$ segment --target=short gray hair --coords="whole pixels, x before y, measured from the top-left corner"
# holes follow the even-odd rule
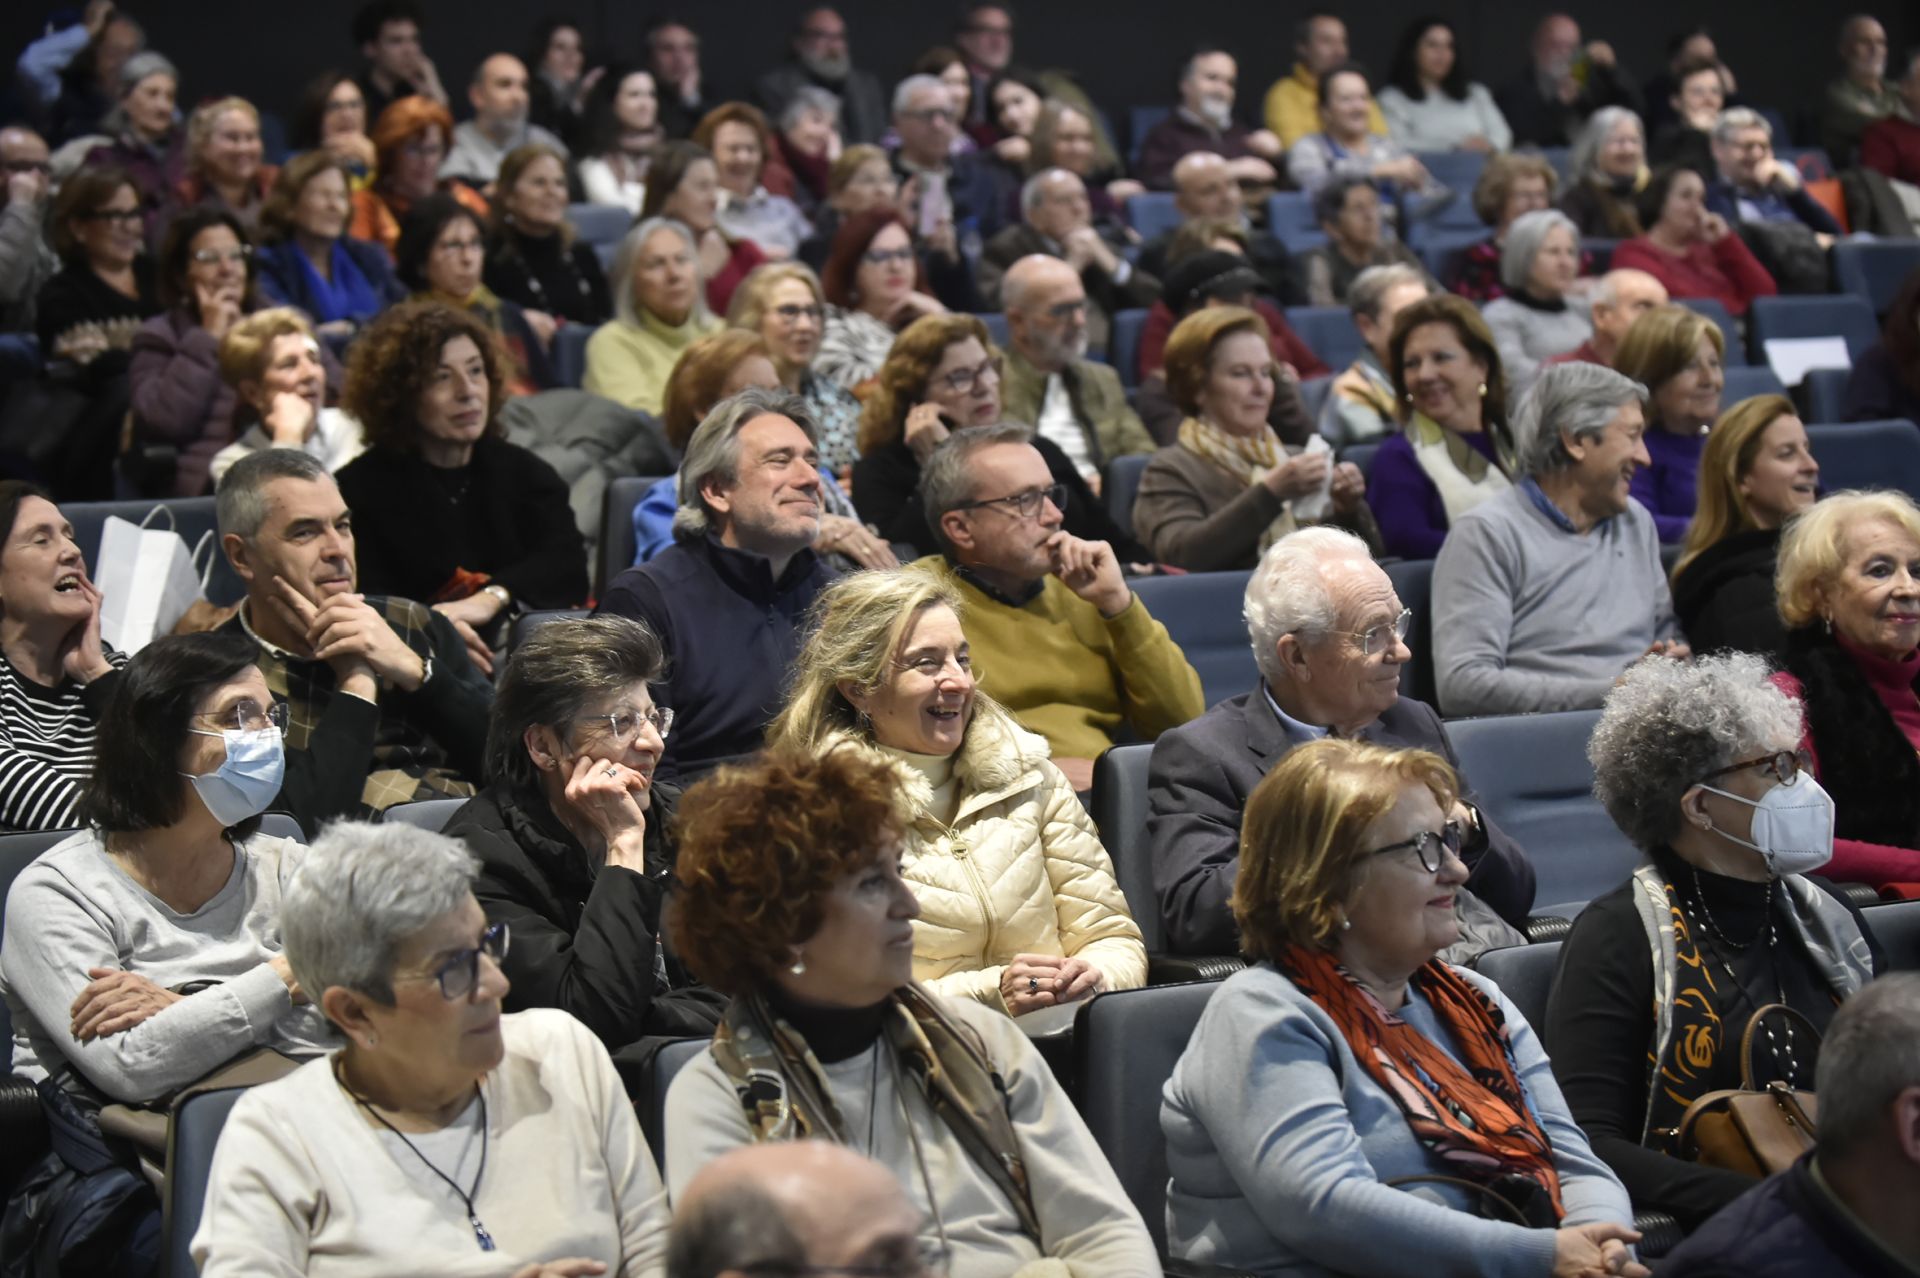
[[[664,665],[664,650],[658,638],[639,620],[610,614],[591,618],[557,619],[540,626],[512,652],[495,690],[486,741],[486,771],[489,784],[505,783],[523,792],[540,792],[540,777],[523,740],[528,729],[539,724],[554,727],[565,739],[590,702],[659,677]]]
[[[838,126],[841,116],[841,104],[839,98],[829,91],[817,85],[807,84],[794,90],[793,95],[779,116],[778,125],[782,130],[794,127],[810,110],[824,114]]]
[[[1431,291],[1426,275],[1415,267],[1400,263],[1369,267],[1360,273],[1349,287],[1348,294],[1349,310],[1353,316],[1375,320],[1379,318],[1386,295],[1395,289],[1407,285],[1417,285],[1427,292]]]
[[[1920,1085],[1920,973],[1896,972],[1881,976],[1847,998],[1831,1021],[1820,1049],[1815,1081],[1820,1093],[1818,1145],[1822,1157],[1844,1155],[1865,1142],[1884,1137],[1889,1129],[1888,1107],[1902,1090]]]
[[[1593,176],[1594,167],[1603,145],[1615,126],[1624,119],[1631,119],[1639,129],[1644,147],[1646,139],[1645,127],[1639,115],[1629,108],[1621,106],[1607,106],[1595,111],[1577,138],[1569,154],[1568,172],[1573,182],[1583,181]]]
[[[1765,132],[1768,142],[1772,143],[1772,127],[1768,120],[1752,108],[1741,106],[1726,108],[1720,113],[1711,132],[1713,142],[1720,145],[1729,145],[1735,132],[1757,128]]]
[[[692,1205],[674,1213],[668,1238],[665,1270],[667,1278],[712,1278],[728,1271],[752,1271],[757,1266],[789,1266],[796,1270],[805,1266],[808,1259],[806,1248],[787,1221],[783,1208],[763,1186],[749,1181],[720,1185],[698,1197]]]
[[[1766,752],[1795,748],[1801,736],[1800,706],[1770,681],[1767,661],[1755,654],[1729,652],[1683,661],[1648,657],[1629,667],[1610,690],[1586,751],[1595,774],[1594,793],[1619,829],[1640,849],[1649,850],[1669,844],[1682,828],[1681,800],[1686,791],[1714,771]]]
[[[938,544],[945,552],[953,549],[942,527],[944,514],[958,509],[973,499],[974,487],[969,465],[973,456],[987,447],[1005,444],[1032,444],[1034,432],[1026,426],[1012,421],[955,430],[937,447],[921,470],[919,489],[926,519]]]
[[[677,485],[677,507],[672,526],[676,541],[697,541],[708,535],[714,523],[700,490],[705,483],[716,476],[730,483],[738,477],[738,433],[761,416],[774,415],[790,418],[812,442],[818,442],[818,426],[807,400],[782,389],[751,387],[715,404],[690,437],[681,463]]]
[[[1564,436],[1590,441],[1599,439],[1621,406],[1633,401],[1645,406],[1649,398],[1645,386],[1608,367],[1584,362],[1570,362],[1544,368],[1514,411],[1511,427],[1515,451],[1524,474],[1538,476],[1577,464],[1564,442]]]
[[[1342,529],[1324,525],[1301,529],[1278,540],[1268,548],[1249,579],[1244,598],[1243,611],[1256,664],[1271,683],[1281,676],[1276,653],[1277,640],[1289,633],[1325,634],[1337,623],[1336,607],[1321,567],[1331,560],[1355,557],[1370,560],[1372,555],[1363,539]]]
[[[309,851],[286,889],[281,912],[284,952],[302,989],[317,1005],[325,990],[339,986],[389,1005],[393,1002],[392,977],[402,945],[425,926],[457,909],[470,897],[479,862],[458,840],[402,823],[339,822],[328,826]]]
[[[335,483],[333,476],[322,462],[301,449],[273,447],[249,453],[234,462],[221,479],[216,491],[216,521],[220,536],[235,534],[250,543],[258,534],[267,516],[266,487],[275,480],[283,479]]]
[[[644,244],[656,232],[663,229],[678,234],[686,245],[692,260],[696,283],[692,319],[703,326],[710,316],[705,297],[705,277],[700,265],[697,239],[683,222],[666,216],[656,216],[638,222],[630,228],[621,241],[614,257],[609,276],[613,294],[615,318],[624,324],[636,326],[641,323],[634,282],[635,265]]]
[[[932,88],[947,94],[948,86],[938,76],[924,73],[909,75],[897,85],[891,98],[891,113],[897,117],[907,109],[913,95],[920,90]]]
[[[1577,253],[1580,237],[1578,228],[1569,216],[1556,209],[1541,209],[1529,212],[1514,220],[1508,228],[1500,260],[1500,276],[1502,285],[1509,291],[1519,291],[1526,287],[1535,260],[1550,232],[1557,228],[1565,229],[1572,237]]]
[[[180,79],[176,66],[162,53],[149,49],[143,49],[128,57],[122,66],[116,87],[116,97],[123,97],[140,83],[151,76],[163,74],[174,80],[177,87]]]
[[[1023,214],[1032,212],[1042,201],[1044,188],[1047,182],[1058,177],[1066,177],[1084,186],[1079,177],[1064,168],[1054,166],[1043,169],[1027,178],[1022,185],[1020,193],[1020,207]]]

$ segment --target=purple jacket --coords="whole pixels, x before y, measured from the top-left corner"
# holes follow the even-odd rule
[[[1630,486],[1631,494],[1653,514],[1661,543],[1676,543],[1683,539],[1696,507],[1698,469],[1706,438],[1705,432],[1693,435],[1681,435],[1650,425],[1644,438],[1653,465],[1635,470]]]
[[[1367,484],[1367,498],[1380,529],[1385,555],[1410,559],[1435,559],[1450,526],[1438,491],[1420,466],[1404,432],[1390,435],[1375,454]],[[1471,447],[1492,459],[1494,454],[1491,434],[1483,432],[1464,436]]]

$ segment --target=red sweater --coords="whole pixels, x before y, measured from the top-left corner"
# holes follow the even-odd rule
[[[1718,300],[1734,316],[1744,315],[1755,297],[1778,294],[1776,282],[1746,247],[1738,235],[1730,232],[1714,243],[1695,242],[1683,255],[1675,255],[1655,246],[1646,234],[1618,244],[1611,260],[1611,269],[1638,268],[1660,280],[1673,298],[1704,298]]]
[[[1862,136],[1859,155],[1861,165],[1876,171],[1889,178],[1920,185],[1920,125],[1897,116],[1889,116],[1869,127]]]
[[[1332,370],[1291,328],[1280,309],[1264,299],[1256,298],[1252,307],[1268,325],[1271,336],[1270,344],[1275,360],[1293,365],[1302,380],[1330,375]],[[1163,368],[1165,344],[1177,322],[1166,302],[1156,300],[1143,327],[1140,345],[1137,376],[1142,380]]]

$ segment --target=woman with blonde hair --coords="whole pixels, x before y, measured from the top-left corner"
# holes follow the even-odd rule
[[[735,292],[728,314],[729,325],[756,333],[766,344],[781,386],[805,400],[816,414],[820,466],[844,484],[850,481],[851,468],[858,455],[857,430],[861,407],[850,391],[817,372],[813,366],[824,336],[825,296],[819,279],[811,268],[800,262],[767,263],[755,269]]]
[[[231,212],[251,234],[257,230],[260,213],[279,169],[264,163],[258,109],[240,97],[226,97],[202,104],[188,118],[186,126],[186,174],[175,187],[175,201],[180,208],[208,205]]]
[[[1810,450],[1806,428],[1786,396],[1764,394],[1740,402],[1725,412],[1709,433],[1700,461],[1697,510],[1671,578],[1676,614],[1695,653],[1729,649],[1777,657],[1784,649],[1787,635],[1777,612],[1774,580],[1781,530],[1788,520],[1811,507],[1818,497],[1819,466]]]
[[[1666,304],[1637,318],[1622,341],[1613,363],[1614,369],[1646,386],[1649,394],[1644,441],[1653,464],[1636,470],[1631,481],[1631,494],[1653,515],[1662,543],[1681,541],[1695,512],[1699,469],[1710,427],[1720,413],[1725,339],[1717,323],[1685,307]]]
[[[1175,443],[1156,452],[1143,471],[1133,514],[1134,529],[1156,560],[1197,572],[1252,568],[1269,545],[1303,526],[1325,522],[1348,528],[1379,551],[1378,530],[1364,499],[1365,479],[1353,463],[1335,463],[1324,441],[1290,449],[1274,433],[1268,421],[1277,382],[1270,333],[1261,316],[1240,306],[1213,306],[1193,312],[1174,329],[1165,349],[1167,390],[1184,416]]]
[[[812,634],[797,663],[786,706],[770,730],[769,746],[815,757],[846,748],[888,765],[897,776],[907,812],[900,871],[922,905],[915,927],[913,978],[938,994],[980,1002],[1012,1016],[1146,983],[1146,952],[1094,827],[1042,738],[1021,728],[1008,712],[978,691],[957,597],[933,574],[911,570],[854,574],[831,585],[814,604]]]
[[[237,438],[210,458],[209,474],[216,489],[226,470],[242,457],[269,448],[296,448],[316,458],[332,473],[364,452],[366,445],[359,423],[340,409],[326,405],[328,362],[313,326],[299,309],[284,306],[259,310],[236,321],[221,342],[218,352],[220,376],[236,397],[232,426]]]

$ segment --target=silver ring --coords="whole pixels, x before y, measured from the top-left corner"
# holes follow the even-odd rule
[[[1028,982],[1030,995],[1039,993],[1039,983],[1036,977],[1030,976]]]
[[[604,774],[610,778],[618,776],[618,770],[617,766],[611,764],[604,769]]]

